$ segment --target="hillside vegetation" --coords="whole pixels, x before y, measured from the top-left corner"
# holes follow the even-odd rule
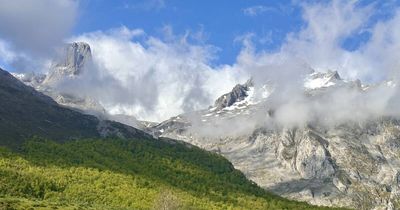
[[[253,183],[247,180],[242,173],[234,169],[230,162],[216,154],[204,151],[196,147],[170,140],[140,139],[125,140],[115,139],[98,140],[90,139],[61,143],[40,139],[33,139],[25,143],[21,151],[17,153],[5,148],[0,148],[0,209],[53,209],[57,208],[62,209],[326,209],[312,206],[305,203],[290,201],[268,193]]]

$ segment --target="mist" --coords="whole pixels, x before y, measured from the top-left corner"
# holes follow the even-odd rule
[[[83,34],[70,40],[88,42],[92,47],[95,69],[81,84],[85,84],[85,88],[78,88],[80,93],[97,98],[111,114],[125,114],[134,116],[142,120],[161,121],[182,113],[206,108],[213,103],[216,98],[229,91],[235,84],[242,83],[252,76],[256,85],[262,85],[269,81],[273,83],[276,95],[271,97],[271,103],[276,108],[276,121],[282,124],[303,124],[317,118],[330,123],[340,120],[360,119],[397,113],[387,107],[394,107],[393,97],[397,96],[397,91],[392,88],[380,87],[376,90],[370,92],[339,90],[332,91],[317,100],[304,95],[304,78],[313,70],[319,71],[336,70],[346,80],[360,79],[363,84],[373,84],[389,80],[397,80],[399,62],[396,57],[400,48],[400,30],[393,26],[400,24],[400,16],[397,8],[393,13],[393,16],[385,20],[371,21],[375,11],[373,4],[361,5],[354,1],[331,1],[333,2],[301,4],[305,26],[299,31],[288,34],[286,40],[278,50],[271,52],[257,49],[256,40],[250,36],[243,39],[242,48],[234,64],[217,66],[210,65],[219,52],[214,46],[190,42],[191,33],[180,35],[174,34],[172,29],[167,30],[168,40],[149,36],[141,29],[118,28],[107,31],[100,31]],[[343,44],[346,40],[367,32],[370,37],[353,50],[344,49]],[[103,90],[93,93],[93,89]]]
[[[185,37],[178,36],[172,39],[170,33],[168,41],[145,35],[143,31],[138,29],[130,29],[122,27],[105,32],[96,32],[84,34],[78,37],[71,38],[75,41],[82,41],[88,43],[92,50],[93,64],[92,68],[88,68],[85,74],[73,81],[64,82],[60,87],[65,91],[96,98],[111,114],[123,114],[130,115],[142,120],[161,121],[182,113],[201,109],[212,104],[213,100],[238,83],[246,80],[250,76],[241,70],[233,70],[231,66],[212,67],[209,63],[213,58],[215,51],[214,47],[209,45],[197,45],[189,43]],[[138,41],[138,39],[145,39],[144,43]]]
[[[357,1],[333,1],[304,3],[294,2],[294,6],[301,8],[304,23],[300,29],[287,34],[281,46],[273,50],[258,48],[258,36],[242,36],[242,49],[233,64],[213,65],[213,61],[218,57],[219,49],[203,40],[203,31],[188,31],[184,34],[175,34],[171,26],[164,26],[162,35],[158,37],[150,36],[142,29],[123,26],[103,31],[94,31],[67,38],[65,42],[81,41],[89,43],[92,50],[92,63],[79,78],[65,80],[57,87],[63,91],[80,96],[94,98],[111,114],[124,114],[133,116],[141,120],[155,121],[159,122],[180,114],[204,109],[213,104],[218,97],[231,90],[234,85],[253,77],[256,88],[268,83],[274,87],[274,94],[270,95],[268,110],[273,109],[275,114],[273,119],[264,114],[265,118],[260,119],[263,123],[296,126],[316,121],[331,125],[350,120],[358,121],[381,116],[398,116],[398,85],[392,86],[378,85],[388,80],[398,84],[400,62],[398,58],[400,47],[400,10],[389,3],[383,8],[388,9],[388,16],[380,19],[375,17],[380,12],[375,4],[367,4]],[[65,16],[58,14],[46,25],[54,26],[60,21],[66,21],[66,27],[60,28],[54,27],[50,38],[41,36],[40,29],[36,34],[35,29],[31,38],[13,36],[13,34],[25,34],[19,28],[30,31],[29,27],[12,27],[10,15],[0,21],[0,26],[10,27],[9,32],[1,31],[0,36],[9,40],[5,45],[0,42],[0,53],[10,61],[21,54],[9,52],[8,47],[32,54],[44,54],[66,35],[75,21],[78,4],[76,1],[60,1],[57,8],[70,9],[72,15]],[[337,70],[342,78],[349,81],[359,79],[364,85],[375,86],[367,90],[340,88],[328,91],[319,97],[311,97],[304,92],[304,80],[313,70],[325,72],[329,70]],[[358,37],[364,37],[349,50],[344,43]],[[36,17],[44,17],[29,11],[25,18],[32,14]],[[14,3],[8,3],[8,7],[14,7]],[[58,9],[53,11],[61,14]]]

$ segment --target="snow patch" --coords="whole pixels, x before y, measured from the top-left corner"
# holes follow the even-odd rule
[[[332,86],[336,84],[336,83],[328,80],[332,79],[328,77],[323,77],[321,78],[307,78],[304,84],[304,87],[307,89],[314,89],[326,87]]]

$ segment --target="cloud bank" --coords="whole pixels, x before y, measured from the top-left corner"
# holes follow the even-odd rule
[[[284,124],[297,124],[309,121],[311,116],[317,116],[328,112],[322,117],[332,119],[344,119],[348,116],[365,116],[395,113],[397,91],[382,89],[363,95],[347,91],[332,92],[325,98],[315,101],[303,97],[302,87],[305,75],[309,73],[311,68],[321,71],[336,70],[347,80],[361,79],[365,83],[374,83],[389,79],[397,80],[400,66],[400,27],[400,11],[398,7],[393,6],[391,15],[384,18],[375,18],[378,11],[376,4],[363,5],[357,1],[336,0],[319,3],[295,3],[301,8],[304,25],[300,30],[289,33],[280,47],[273,52],[260,50],[254,45],[260,40],[254,40],[256,36],[242,36],[243,47],[234,64],[216,66],[211,63],[218,54],[218,49],[201,41],[197,42],[191,41],[199,38],[196,33],[174,34],[171,27],[167,27],[165,38],[149,36],[141,29],[122,27],[108,30],[91,32],[72,37],[67,41],[84,41],[91,45],[93,57],[93,65],[77,80],[65,82],[60,88],[72,93],[97,99],[112,114],[128,114],[143,120],[160,121],[181,113],[205,108],[213,103],[215,99],[232,88],[235,84],[245,82],[251,75],[257,84],[263,84],[267,81],[273,81],[277,93],[273,100],[273,106],[282,108],[276,111],[278,121]],[[78,5],[76,1],[54,1],[42,0],[32,11],[16,8],[17,3],[4,2],[4,10],[0,16],[0,25],[11,30],[0,32],[0,36],[6,38],[11,42],[4,44],[0,43],[0,54],[6,54],[9,45],[24,52],[35,52],[44,53],[67,33],[75,19]],[[56,32],[54,36],[43,39],[43,28],[32,28],[32,22],[45,22],[40,26],[53,28]],[[267,8],[255,7],[242,11],[250,15],[265,12]],[[37,14],[49,9],[46,5],[51,5],[51,20],[45,20],[47,15]],[[356,39],[356,45],[350,49],[345,43]],[[19,25],[12,21],[15,15],[27,12],[27,16],[15,17]],[[8,58],[12,60],[17,55],[8,53]],[[66,27],[57,26],[61,22],[67,22]],[[22,34],[32,34],[31,38],[23,37]],[[19,12],[8,12],[12,9]],[[65,13],[73,14],[65,17]]]
[[[212,104],[213,100],[236,84],[249,76],[240,70],[233,70],[231,66],[213,67],[209,64],[215,53],[214,47],[206,45],[195,45],[188,43],[187,38],[188,34],[164,41],[154,37],[146,36],[142,30],[136,29],[132,30],[124,27],[104,32],[100,31],[86,34],[73,38],[73,40],[87,42],[91,46],[92,50],[94,67],[88,70],[80,79],[63,84],[64,91],[73,92],[97,98],[111,114],[125,114],[132,115],[140,119],[155,121],[160,121],[181,113],[200,109]],[[137,40],[144,39],[143,43]]]
[[[323,3],[301,4],[305,26],[298,32],[294,32],[288,35],[285,42],[279,50],[271,53],[265,52],[256,52],[249,41],[237,59],[257,81],[261,85],[267,81],[273,81],[275,88],[275,94],[269,99],[270,103],[268,108],[274,110],[274,117],[268,123],[276,123],[287,126],[299,126],[313,122],[330,126],[346,122],[360,122],[368,119],[389,116],[400,117],[399,88],[400,81],[398,77],[400,71],[399,52],[400,47],[399,28],[394,26],[400,24],[400,10],[394,6],[394,15],[386,19],[376,20],[372,18],[376,11],[375,5],[361,5],[355,1],[331,1]],[[392,80],[397,86],[377,85],[363,92],[358,88],[339,88],[325,92],[317,97],[312,97],[305,95],[303,85],[305,77],[310,68],[325,72],[329,70],[336,70],[347,80],[361,79],[363,83],[368,84],[380,83],[386,80]],[[355,37],[360,40],[359,46],[354,49],[347,49],[344,42]],[[359,38],[365,33],[369,36],[365,39]]]
[[[76,20],[78,13],[78,1],[72,0],[0,0],[0,39],[7,43],[9,48],[7,52],[8,55],[14,54],[10,63],[16,67],[16,69],[32,68],[32,64],[37,64],[35,62],[38,58],[43,60],[54,54],[54,49],[62,45],[64,40],[69,34]]]
[[[306,98],[302,98],[302,87],[305,75],[309,73],[311,68],[321,71],[336,70],[345,78],[350,80],[360,79],[367,84],[395,78],[399,69],[398,53],[400,48],[400,29],[395,26],[400,24],[400,15],[397,8],[393,17],[373,22],[371,18],[375,11],[374,5],[361,5],[354,1],[333,1],[322,3],[300,4],[305,24],[300,31],[288,34],[286,40],[278,50],[273,52],[257,51],[251,36],[243,38],[243,48],[233,65],[214,66],[210,64],[216,53],[215,47],[204,44],[194,44],[188,41],[190,34],[180,36],[169,33],[168,40],[147,36],[143,30],[123,27],[107,31],[88,32],[71,40],[88,42],[92,47],[95,68],[86,81],[86,88],[80,88],[79,93],[94,96],[113,114],[129,114],[145,120],[159,121],[178,114],[204,108],[212,104],[217,97],[230,90],[235,84],[246,81],[251,75],[259,85],[272,80],[280,94],[273,101],[283,107],[276,112],[282,114],[278,121],[289,123],[287,117],[296,123],[307,121],[309,116],[313,116],[317,113],[335,113],[332,119],[336,116],[347,116],[355,110],[349,108],[364,104],[367,99],[353,93],[332,93],[337,100],[342,102],[332,103],[322,100],[308,103]],[[367,116],[371,113],[380,114],[384,112],[389,100],[394,93],[385,90],[383,97],[373,94],[366,98],[376,101],[378,97],[382,100],[358,110],[360,116]],[[362,41],[356,49],[346,49],[344,43],[349,39],[359,36],[366,32],[369,38]],[[304,117],[295,114],[301,109]],[[348,113],[339,113],[339,110],[347,110]],[[93,94],[93,89],[103,90]]]

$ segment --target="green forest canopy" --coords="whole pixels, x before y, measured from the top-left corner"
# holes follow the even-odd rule
[[[239,171],[234,169],[231,163],[221,156],[190,145],[170,140],[140,139],[125,140],[117,139],[110,139],[100,140],[92,139],[71,141],[64,144],[36,138],[25,143],[20,152],[13,152],[5,148],[0,149],[0,209],[5,208],[13,209],[33,207],[38,208],[91,209],[328,209],[324,207],[315,207],[302,202],[290,201],[265,191],[250,181]]]

